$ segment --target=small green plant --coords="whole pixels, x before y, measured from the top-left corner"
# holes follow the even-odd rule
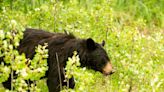
[[[62,92],[69,92],[67,91],[74,92],[85,92],[83,91],[90,92],[94,92],[95,90],[95,88],[97,89],[101,89],[100,87],[96,86],[94,87],[93,85],[96,85],[96,83],[101,83],[98,85],[104,85],[103,84],[101,81],[105,82],[103,81],[107,80],[101,73],[93,71],[94,70],[87,70],[84,66],[84,68],[79,67],[80,65],[80,59],[78,55],[76,54],[79,54],[75,51],[72,57],[73,58],[68,58],[67,64],[65,70],[66,70],[65,77],[67,82],[69,82],[68,80],[73,77],[74,77],[75,81],[75,87],[74,89],[70,89],[68,88],[69,84],[70,83],[66,83],[68,84],[66,88],[65,86],[63,91],[62,89]],[[97,88],[95,87],[98,87],[99,88]],[[94,89],[91,89],[92,88]]]

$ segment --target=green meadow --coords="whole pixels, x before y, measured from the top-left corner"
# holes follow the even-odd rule
[[[113,66],[115,70],[115,73],[109,76],[103,76],[101,73],[86,69],[75,66],[76,69],[73,70],[75,78],[76,85],[74,89],[69,89],[64,86],[62,92],[164,92],[164,1],[160,0],[0,0],[0,58],[6,55],[10,55],[8,56],[5,62],[13,57],[19,56],[22,59],[14,59],[14,61],[20,61],[25,62],[25,58],[22,54],[21,56],[15,51],[15,47],[19,45],[19,41],[22,37],[22,33],[25,28],[31,28],[42,29],[51,32],[62,32],[66,31],[73,34],[79,38],[93,38],[96,42],[101,43],[104,39],[105,43],[105,47],[104,47],[107,52]],[[6,66],[1,63],[0,67],[0,92],[6,92],[1,83],[7,79],[11,69],[14,67],[10,66]],[[40,80],[34,77],[36,85],[32,86],[31,92],[47,92],[48,90],[46,84],[45,79]],[[23,88],[10,92],[26,92],[26,87],[21,87]],[[13,38],[11,36],[14,32],[19,33]],[[11,43],[6,39],[14,39],[13,42],[15,43]],[[44,76],[44,71],[43,73],[36,76]],[[43,57],[39,54],[35,56]],[[14,84],[18,87],[20,85]],[[5,73],[1,72],[5,70]],[[25,86],[27,85],[21,84]]]

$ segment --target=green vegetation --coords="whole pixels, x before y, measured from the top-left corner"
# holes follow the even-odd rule
[[[113,75],[105,77],[101,74],[97,72],[83,68],[78,68],[74,65],[75,69],[71,69],[68,63],[68,68],[72,70],[74,76],[76,80],[76,85],[75,89],[71,90],[64,87],[64,92],[68,90],[75,92],[163,92],[164,88],[164,10],[164,2],[161,0],[55,0],[0,0],[0,57],[5,55],[5,62],[11,64],[13,60],[19,62],[17,61],[25,62],[24,55],[18,55],[18,52],[14,48],[19,45],[19,41],[22,37],[22,31],[27,27],[43,29],[48,31],[55,32],[64,32],[64,30],[71,32],[80,38],[86,38],[91,37],[98,42],[105,40],[106,42],[105,48],[109,55],[111,59],[112,64],[116,71]],[[7,78],[11,67],[7,67],[2,64],[0,66],[0,82],[5,81]],[[44,80],[40,80],[42,81],[37,81],[37,88],[33,87],[31,90],[46,92],[47,88]],[[19,67],[12,67],[12,69],[22,69],[22,66],[20,67],[16,64]],[[0,84],[0,92],[4,91],[3,87]],[[45,73],[41,73],[38,78],[33,78],[36,80]],[[34,63],[35,69],[42,66],[37,66],[36,67]],[[35,61],[39,60],[37,56]],[[25,64],[24,62],[19,64]],[[46,68],[43,69],[45,72]],[[42,52],[42,50],[37,53]],[[6,71],[3,73],[4,69]],[[15,33],[17,34],[15,37]]]

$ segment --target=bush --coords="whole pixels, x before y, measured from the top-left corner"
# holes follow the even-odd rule
[[[45,75],[45,73],[47,70],[48,69],[47,64],[48,51],[46,48],[47,44],[44,45],[46,46],[41,46],[39,45],[36,49],[36,53],[33,59],[32,60],[28,59],[26,59],[24,54],[22,54],[20,55],[16,49],[19,44],[19,42],[22,37],[22,31],[17,29],[16,28],[16,21],[12,20],[11,27],[12,25],[12,30],[10,31],[5,32],[2,30],[0,30],[1,35],[0,38],[0,57],[3,58],[3,61],[1,61],[0,68],[0,83],[1,83],[7,80],[11,73],[11,90],[12,92],[15,91],[23,92],[29,90],[38,92],[41,90],[37,88],[36,84],[38,80],[40,80],[41,77]],[[29,80],[35,82],[30,85],[26,81],[26,80],[28,81]]]

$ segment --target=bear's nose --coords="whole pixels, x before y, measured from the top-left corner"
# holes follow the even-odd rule
[[[114,70],[110,71],[112,72],[104,73],[105,76],[110,75],[116,72]]]
[[[115,72],[112,68],[112,65],[109,61],[103,69],[103,74],[106,75],[110,75],[114,73]]]

